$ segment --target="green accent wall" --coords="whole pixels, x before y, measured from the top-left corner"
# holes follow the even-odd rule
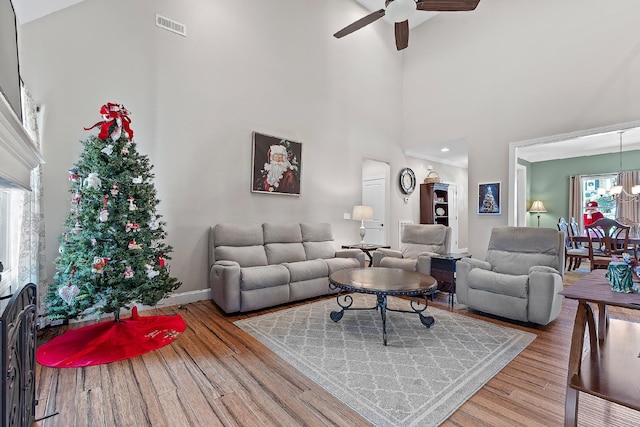
[[[559,217],[563,217],[568,220],[569,204],[569,177],[575,175],[584,175],[606,173],[618,173],[620,162],[619,152],[599,155],[572,158],[530,163],[526,163],[528,168],[528,196],[527,207],[536,199],[542,200],[547,211],[546,213],[541,213],[540,226],[545,227],[555,228]],[[636,170],[640,169],[640,150],[623,152],[623,171]],[[527,221],[528,226],[537,226],[537,214],[529,214]]]

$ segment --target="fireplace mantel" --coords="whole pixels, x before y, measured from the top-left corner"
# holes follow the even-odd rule
[[[4,97],[0,93],[0,187],[4,185],[19,187],[30,190],[30,172],[40,164],[44,162],[43,158],[24,128],[22,124]]]

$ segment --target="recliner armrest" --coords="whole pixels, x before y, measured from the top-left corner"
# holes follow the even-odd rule
[[[560,272],[556,269],[552,267],[546,266],[532,266],[529,270],[529,275],[533,272],[550,273],[554,273],[562,276],[562,273]]]
[[[335,258],[356,258],[359,262],[361,267],[365,267],[365,253],[358,249],[340,249],[335,252]]]
[[[485,270],[492,270],[492,266],[489,262],[476,259],[472,258],[463,258],[456,262],[461,263],[459,262],[465,263],[470,265],[470,268],[481,268]]]
[[[402,258],[402,252],[396,250],[385,248],[380,248],[371,252],[372,256],[373,263],[371,264],[375,267],[379,267],[380,261],[383,257],[387,257]]]

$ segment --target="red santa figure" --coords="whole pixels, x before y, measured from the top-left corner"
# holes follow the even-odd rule
[[[262,189],[269,192],[290,193],[299,193],[299,189],[298,170],[297,166],[291,164],[290,160],[287,155],[287,150],[285,146],[281,145],[271,145],[267,153],[268,161],[264,166],[264,174],[262,182]]]
[[[586,203],[585,212],[583,215],[583,222],[585,227],[593,223],[599,219],[604,218],[604,216],[598,209],[598,205],[597,201],[591,201]]]

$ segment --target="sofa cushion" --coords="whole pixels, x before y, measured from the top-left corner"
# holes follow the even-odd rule
[[[240,289],[245,291],[266,288],[288,284],[290,280],[289,272],[287,268],[282,265],[270,265],[268,266],[250,267],[241,269]]]
[[[325,260],[318,259],[313,260],[283,264],[289,271],[291,282],[297,282],[314,279],[322,277],[328,277],[328,266]]]
[[[301,223],[300,227],[302,235],[302,242],[314,242],[333,241],[334,239],[331,228],[331,225],[327,223]]]
[[[238,247],[262,245],[264,244],[263,229],[261,225],[257,224],[246,224],[227,223],[223,224],[218,224],[213,227],[214,239],[213,244],[214,242],[215,247],[222,246],[234,246]]]
[[[517,275],[503,274],[482,269],[474,268],[469,272],[468,283],[469,288],[520,298],[527,298],[528,294],[528,275]]]
[[[293,224],[289,223],[265,223],[262,225],[264,236],[264,244],[277,243],[302,243],[302,235],[300,225],[296,223]]]
[[[319,259],[317,258],[325,259],[334,258],[336,250],[333,241],[325,241],[323,242],[304,242],[303,244],[306,255],[306,260]]]
[[[219,261],[235,261],[242,267],[266,266],[268,264],[264,246],[260,245],[258,246],[246,246],[242,247],[226,246],[219,246],[215,248],[215,259]]]
[[[348,268],[359,268],[361,267],[360,263],[357,258],[331,258],[323,260],[327,263],[328,269],[328,273],[329,275],[336,271]]]
[[[265,247],[267,258],[269,264],[280,264],[286,262],[306,261],[306,255],[302,243],[270,243],[265,245]]]

